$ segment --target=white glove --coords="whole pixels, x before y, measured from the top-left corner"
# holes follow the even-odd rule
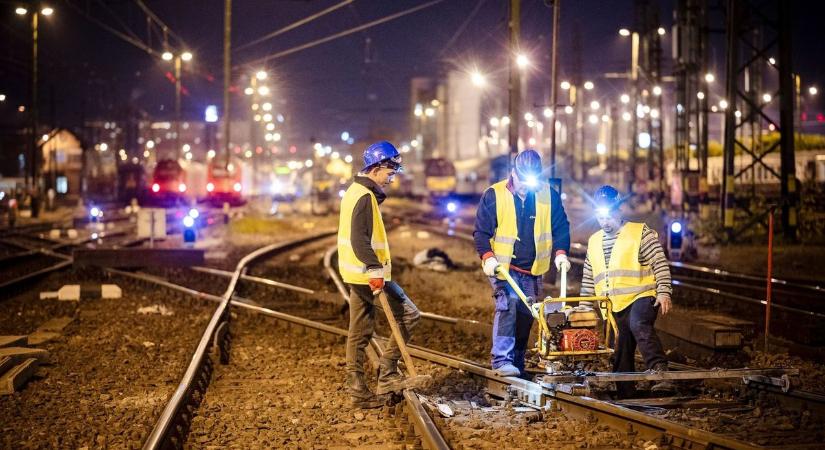
[[[531,310],[532,314],[535,319],[539,319],[540,317],[540,310],[542,303],[543,302],[536,302],[531,305]]]
[[[556,256],[554,261],[556,267],[559,272],[566,272],[570,270],[571,265],[566,254],[561,253]]]
[[[483,261],[483,271],[488,277],[492,277],[496,276],[497,269],[500,265],[496,258],[492,255]]]

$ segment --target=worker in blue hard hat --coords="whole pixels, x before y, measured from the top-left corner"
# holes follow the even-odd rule
[[[500,376],[518,376],[524,374],[524,360],[534,315],[520,300],[498,271],[507,271],[526,295],[535,299],[542,299],[542,275],[548,271],[552,260],[559,271],[567,271],[571,267],[567,257],[570,245],[569,223],[558,192],[551,188],[544,178],[540,155],[534,150],[527,149],[518,154],[508,179],[495,183],[485,191],[478,206],[473,236],[477,252],[482,261],[483,272],[490,278],[495,304],[491,354],[492,367]]]
[[[383,406],[384,400],[379,396],[405,388],[404,380],[397,367],[401,355],[395,340],[391,338],[379,362],[378,384],[375,395],[369,388],[364,375],[365,350],[375,326],[375,295],[385,292],[394,316],[405,341],[409,339],[410,332],[419,320],[420,312],[397,283],[391,281],[391,258],[387,234],[379,207],[386,197],[384,190],[402,168],[399,152],[390,142],[383,141],[370,145],[364,152],[362,168],[346,191],[341,202],[338,236],[338,265],[341,276],[350,289],[350,319],[346,351],[347,387],[353,407],[370,408]]]
[[[669,366],[662,345],[653,327],[658,313],[667,314],[671,307],[671,276],[668,262],[656,232],[643,223],[625,221],[620,209],[622,199],[618,191],[611,186],[603,186],[595,192],[593,199],[596,216],[601,230],[593,234],[589,239],[581,286],[580,296],[606,296],[610,298],[614,316],[618,326],[618,334],[614,348],[613,370],[617,372],[635,372],[635,351],[638,346],[648,369],[654,371],[666,371]],[[617,395],[626,399],[634,394],[635,382],[617,382]],[[664,381],[653,386],[652,391],[673,391],[672,383]]]

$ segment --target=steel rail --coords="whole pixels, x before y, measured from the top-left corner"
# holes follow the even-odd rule
[[[446,323],[454,325],[466,326],[470,328],[476,327],[481,328],[491,328],[490,324],[484,323],[476,320],[459,318],[421,311],[420,316],[425,319]],[[342,296],[348,299],[348,293],[336,270],[332,265],[332,259],[337,252],[337,246],[333,246],[326,251],[324,258],[324,265],[331,279],[332,279]]]
[[[327,231],[296,240],[283,243],[272,244],[258,249],[243,257],[237,264],[233,276],[228,285],[200,340],[183,376],[174,393],[173,393],[143,446],[144,449],[153,449],[173,447],[182,444],[181,440],[185,432],[182,426],[175,424],[182,419],[185,423],[189,418],[183,411],[184,405],[189,402],[195,386],[196,379],[201,373],[208,358],[208,353],[219,330],[229,321],[228,309],[237,284],[242,274],[251,263],[262,257],[332,235],[334,232]]]
[[[447,367],[465,371],[488,381],[492,391],[506,396],[514,394],[523,402],[545,407],[553,401],[567,413],[584,417],[591,414],[607,421],[619,428],[627,427],[629,423],[642,435],[650,439],[660,438],[664,435],[690,445],[691,443],[714,448],[745,449],[760,448],[752,444],[710,432],[695,429],[665,420],[653,417],[631,409],[587,397],[581,397],[547,389],[537,383],[513,377],[500,377],[491,370],[476,363],[416,346],[410,346],[410,353],[416,358]],[[225,297],[204,293],[171,283],[153,276],[110,269],[110,272],[160,284],[170,288],[224,305],[228,303],[232,305],[297,325],[341,336],[347,336],[347,330],[265,308],[248,304],[242,298],[227,302]],[[426,410],[408,402],[407,407],[418,412],[413,415],[413,423],[421,435],[424,443],[430,448],[449,448],[444,440],[445,447],[435,445],[421,432],[421,428],[436,428],[434,423],[426,424]],[[421,413],[425,414],[419,424],[415,417]]]
[[[308,289],[298,286],[265,278],[243,274],[240,278],[243,280],[274,287],[281,288],[310,295],[315,294],[315,290]],[[231,279],[233,275],[233,272],[212,268],[200,266],[193,266],[189,268],[194,271]]]

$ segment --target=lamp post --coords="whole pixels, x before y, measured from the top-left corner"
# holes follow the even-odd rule
[[[180,133],[181,111],[181,70],[182,62],[188,62],[192,60],[193,56],[191,52],[187,51],[173,54],[171,51],[165,51],[162,55],[162,59],[165,61],[173,61],[175,84],[175,136],[175,158],[177,159],[181,147],[180,143],[181,139]]]
[[[39,16],[42,15],[47,17],[52,15],[54,11],[51,7],[35,2],[31,11],[32,40],[32,59],[30,113],[30,154],[29,169],[26,175],[26,184],[29,184],[29,175],[31,178],[31,182],[30,186],[33,188],[37,187],[38,166],[37,163],[37,151],[38,147],[37,143],[38,113],[38,38]],[[24,16],[30,13],[27,8],[21,6],[14,9],[17,15]]]

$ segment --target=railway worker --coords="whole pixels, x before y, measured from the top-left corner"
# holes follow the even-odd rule
[[[339,271],[350,289],[350,319],[346,353],[347,377],[346,384],[353,406],[361,408],[381,407],[384,403],[381,395],[404,388],[404,379],[396,367],[401,354],[394,339],[390,340],[380,361],[376,396],[368,387],[364,373],[365,350],[375,326],[376,295],[382,291],[386,293],[393,314],[406,341],[420,317],[419,311],[397,283],[391,281],[391,257],[386,232],[379,207],[386,197],[384,190],[402,168],[398,150],[390,142],[383,141],[370,145],[365,151],[363,157],[364,165],[344,194],[341,204],[338,234],[338,247]]]
[[[497,269],[507,270],[526,295],[539,300],[542,296],[542,275],[550,269],[551,258],[559,271],[567,271],[571,267],[566,254],[570,247],[569,224],[559,194],[542,180],[541,156],[534,150],[529,149],[518,154],[508,179],[495,183],[485,191],[478,206],[473,236],[477,252],[482,261],[483,272],[490,278],[495,306],[491,352],[492,368],[501,376],[518,376],[524,374],[524,360],[533,319],[531,311],[521,302],[502,276],[496,274]]]
[[[613,372],[635,372],[635,351],[638,346],[648,369],[652,371],[668,371],[668,363],[660,341],[654,329],[654,324],[658,314],[666,315],[671,308],[671,276],[668,262],[656,232],[643,223],[629,222],[624,219],[619,207],[622,201],[618,191],[611,186],[603,186],[596,191],[593,199],[596,209],[596,217],[602,230],[593,234],[589,239],[581,286],[580,296],[606,295],[610,298],[618,329],[613,364]],[[617,395],[624,398],[634,395],[635,382],[617,382]],[[652,391],[674,391],[672,383],[665,381],[653,386]]]

